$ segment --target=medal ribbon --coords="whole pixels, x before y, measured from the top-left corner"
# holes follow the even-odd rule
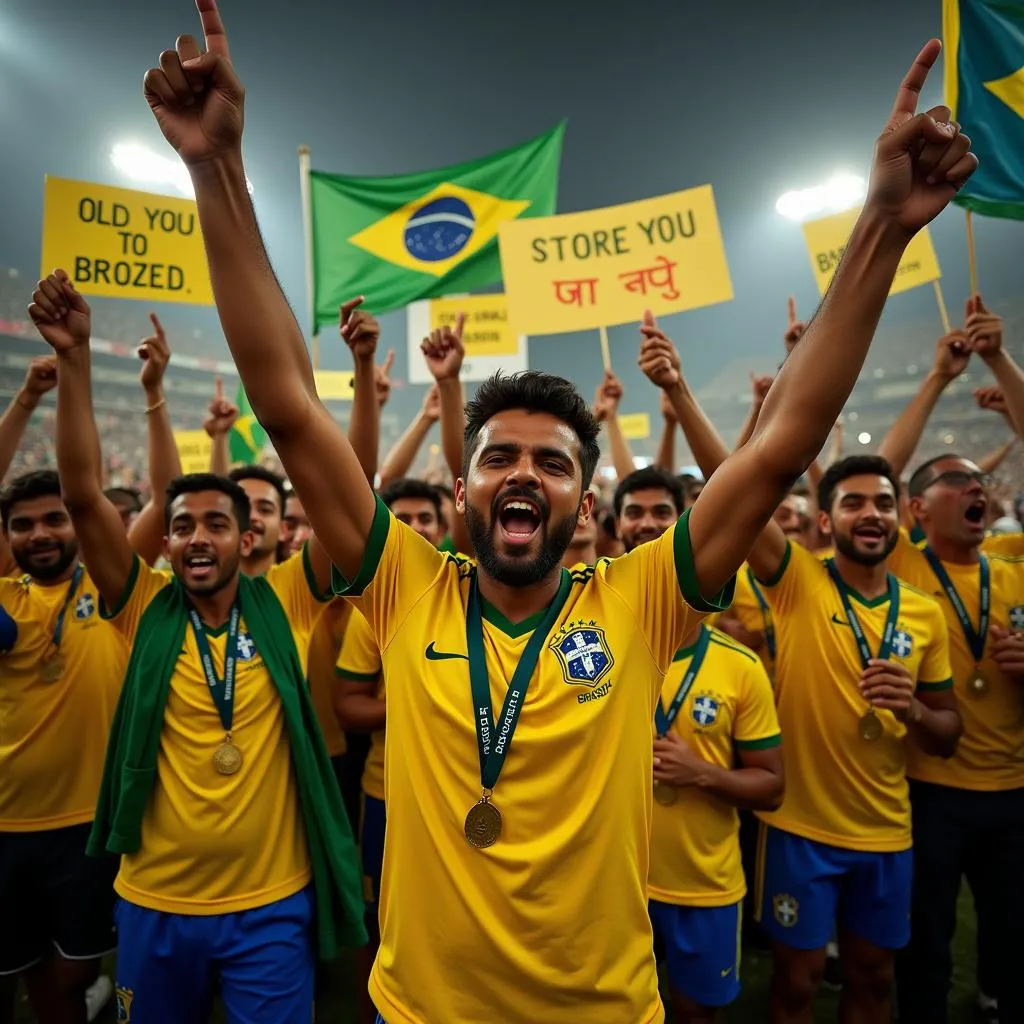
[[[776,655],[776,637],[772,614],[762,591],[756,580],[752,569],[748,565],[747,574],[750,585],[761,612],[764,625],[764,636],[769,655],[774,663]]]
[[[190,605],[189,610],[189,617],[206,680],[225,732],[230,733],[232,724],[237,654],[237,642],[240,620],[240,605],[237,597],[229,614],[229,623],[225,647],[224,666],[224,678],[220,679],[217,675],[210,647],[202,621],[196,609]]]
[[[976,663],[980,663],[983,659],[990,618],[991,597],[990,570],[988,559],[983,553],[980,557],[979,572],[980,576],[979,585],[979,626],[977,631],[974,629],[964,603],[940,560],[930,548],[926,546],[922,550],[934,574],[943,588],[959,620],[963,633]]]
[[[837,589],[852,632],[855,638],[863,667],[867,668],[870,660],[875,657],[880,660],[888,660],[900,607],[898,582],[892,574],[887,574],[889,608],[880,647],[877,656],[872,654],[862,627],[854,611],[849,598],[849,589],[841,577],[832,559],[826,559],[825,565]]]
[[[65,598],[56,618],[54,629],[51,639],[52,646],[59,650],[62,641],[66,614],[73,601],[84,574],[84,567],[80,561],[74,571]]]
[[[667,712],[665,711],[660,697],[655,712],[655,722],[658,737],[664,737],[668,733],[693,685],[700,670],[710,642],[710,631],[702,624],[699,637],[688,667]]]
[[[474,705],[474,717],[479,754],[481,785],[486,790],[492,790],[497,782],[507,755],[533,673],[542,648],[568,597],[572,583],[570,574],[563,568],[558,590],[553,601],[527,643],[509,683],[499,721],[494,721],[491,700],[491,693],[484,646],[482,603],[475,571],[471,577],[466,622],[468,656],[471,688]]]

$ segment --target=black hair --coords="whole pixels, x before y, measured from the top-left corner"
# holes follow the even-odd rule
[[[164,511],[165,527],[169,532],[172,504],[181,495],[201,492],[214,491],[227,495],[231,500],[236,520],[240,531],[244,532],[250,528],[250,516],[251,508],[248,496],[238,483],[228,477],[210,473],[194,473],[180,476],[172,480],[166,489]]]
[[[918,497],[930,486],[934,479],[934,475],[929,472],[936,463],[947,459],[962,460],[962,457],[954,453],[945,453],[930,458],[917,467],[911,476],[908,486],[908,493],[910,497]]]
[[[613,500],[613,508],[617,518],[621,516],[623,503],[628,495],[640,490],[663,489],[670,494],[677,515],[681,515],[685,507],[686,487],[678,477],[656,466],[650,466],[634,471],[622,479],[617,486]]]
[[[426,500],[433,504],[439,522],[442,518],[441,500],[438,488],[422,480],[411,478],[402,478],[392,482],[380,491],[379,495],[382,502],[390,508],[395,501],[402,499]]]
[[[239,482],[246,480],[259,480],[272,485],[278,494],[280,512],[283,517],[288,493],[286,489],[284,478],[275,472],[258,465],[251,465],[237,467],[229,472],[228,477],[231,481]]]
[[[819,510],[829,514],[836,490],[840,482],[855,475],[875,475],[882,476],[890,482],[897,498],[899,497],[899,482],[895,475],[889,462],[883,457],[876,455],[852,455],[833,463],[824,473],[818,485],[817,497]]]
[[[491,418],[507,410],[519,409],[547,413],[571,427],[579,439],[583,492],[589,487],[600,456],[599,440],[600,426],[582,397],[571,382],[559,376],[532,370],[506,375],[497,372],[482,383],[474,396],[465,406],[464,454],[462,471],[465,478],[481,430]]]
[[[61,489],[58,474],[55,470],[37,470],[25,473],[13,479],[0,494],[0,522],[4,531],[8,529],[11,508],[17,503],[42,497],[61,496]]]
[[[131,511],[136,512],[141,512],[143,505],[140,491],[135,488],[123,486],[109,487],[104,492],[105,497],[112,501],[118,498],[127,498],[130,502],[132,506]]]
[[[438,483],[433,485],[441,496],[453,502],[455,501],[455,497],[453,489],[448,485],[444,483]]]

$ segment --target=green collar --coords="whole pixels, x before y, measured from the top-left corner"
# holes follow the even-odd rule
[[[517,623],[513,623],[501,611],[496,608],[481,594],[482,618],[514,640],[532,632],[541,623],[551,603]],[[563,568],[562,573],[568,572]]]

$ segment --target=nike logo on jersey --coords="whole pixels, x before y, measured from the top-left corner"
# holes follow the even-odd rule
[[[438,651],[435,647],[434,642],[431,642],[425,650],[425,657],[429,660],[434,660],[438,661],[443,660],[457,659],[468,660],[467,656],[460,653]]]
[[[732,972],[733,968],[729,966],[729,968],[721,970],[720,973],[721,977],[724,978],[728,976]]]
[[[834,613],[832,615],[832,622],[841,626],[849,626],[848,622],[840,618]]]

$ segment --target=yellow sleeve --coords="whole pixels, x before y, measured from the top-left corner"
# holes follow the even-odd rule
[[[382,666],[380,651],[372,629],[365,618],[357,612],[353,612],[347,628],[337,662],[336,670],[339,677],[362,682],[374,681],[378,679]]]
[[[906,529],[901,527],[899,531],[897,543],[887,560],[888,571],[899,578],[915,578],[915,569],[923,556],[920,548],[914,543]]]
[[[828,573],[822,561],[801,546],[787,541],[786,550],[781,563],[773,578],[766,580],[758,580],[766,600],[774,613],[792,613],[801,601],[806,599],[810,590],[829,581]]]
[[[982,544],[981,551],[987,554],[995,554],[1014,557],[1024,557],[1024,533],[1018,533],[992,535],[985,538]]]
[[[385,650],[410,611],[436,581],[453,556],[440,552],[413,530],[395,519],[388,508],[378,497],[376,508],[361,566],[353,580],[346,580],[335,566],[332,570],[332,584],[335,595],[350,599],[369,623],[381,651]]]
[[[772,685],[760,659],[755,659],[745,667],[740,704],[736,714],[733,739],[738,750],[758,750],[778,746],[782,741]]]
[[[666,668],[685,637],[707,614],[726,610],[732,601],[734,581],[730,581],[719,594],[708,601],[702,597],[696,574],[688,524],[688,510],[656,541],[643,544],[619,558],[601,563],[605,581],[632,612],[659,664]]]
[[[163,588],[171,583],[173,577],[170,573],[153,569],[136,555],[125,589],[118,601],[112,608],[108,608],[100,598],[100,613],[102,618],[112,621],[116,628],[125,636],[129,643],[134,642],[140,619],[151,601]]]
[[[953,688],[953,676],[949,652],[948,627],[943,613],[937,602],[929,600],[930,604],[934,606],[931,621],[930,639],[922,657],[916,689],[925,692],[935,692]]]
[[[265,576],[282,605],[295,633],[309,636],[332,597],[331,593],[324,594],[317,590],[315,576],[309,559],[308,546],[304,545],[301,551],[271,568]]]

